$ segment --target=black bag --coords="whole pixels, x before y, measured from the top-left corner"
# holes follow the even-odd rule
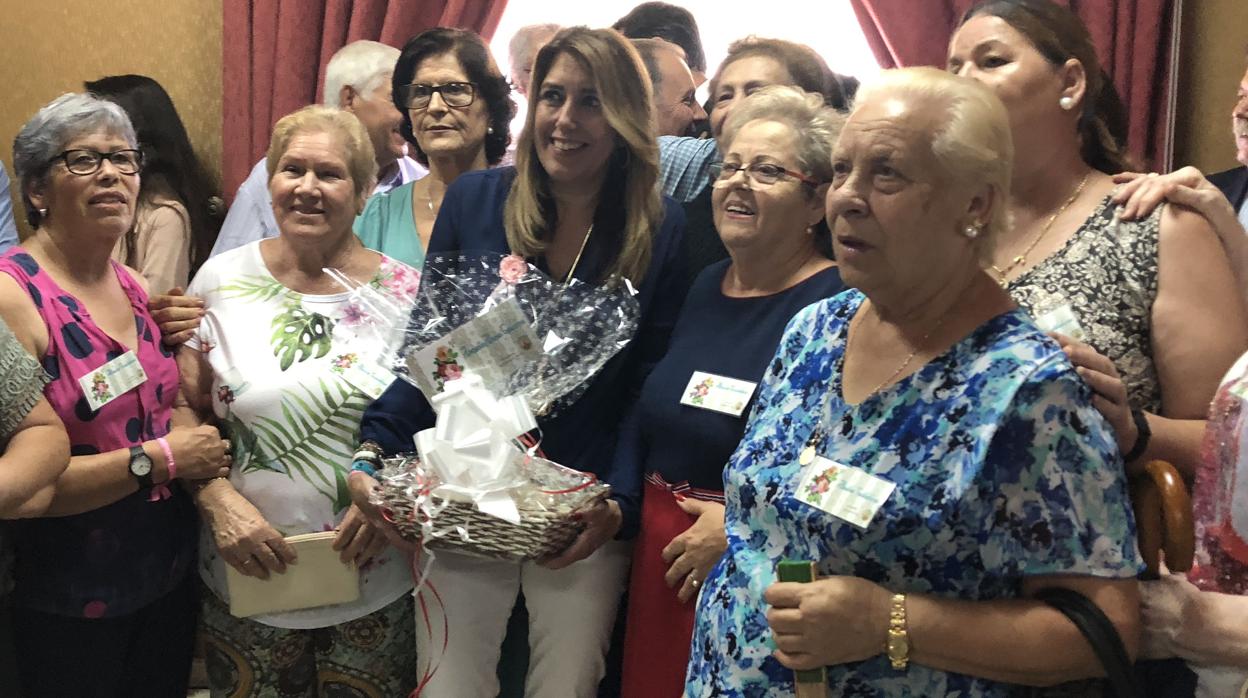
[[[1101,679],[1073,682],[1052,687],[1032,689],[1028,694],[1034,698],[1090,698],[1097,697],[1136,698],[1143,695],[1136,680],[1132,663],[1119,635],[1110,621],[1095,603],[1079,592],[1066,588],[1054,587],[1038,591],[1033,597],[1065,614],[1076,626],[1087,640],[1106,671],[1107,679]]]

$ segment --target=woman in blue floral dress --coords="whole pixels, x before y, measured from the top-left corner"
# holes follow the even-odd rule
[[[930,69],[886,71],[876,85],[865,88],[833,155],[835,178],[828,199],[828,220],[835,220],[836,255],[847,283],[858,289],[807,308],[790,323],[763,382],[746,434],[725,471],[728,551],[703,584],[686,688],[687,696],[777,696],[794,694],[794,670],[826,667],[828,688],[837,696],[1006,696],[1014,685],[1045,685],[1097,675],[1101,667],[1075,627],[1059,612],[1027,597],[1039,589],[1058,586],[1079,590],[1100,606],[1132,649],[1138,633],[1138,559],[1120,459],[1112,432],[1090,403],[1090,392],[1062,352],[982,269],[996,233],[1005,226],[1012,149],[1004,109],[996,98],[972,82]],[[786,560],[814,562],[819,580],[808,584],[777,582],[777,565]]]

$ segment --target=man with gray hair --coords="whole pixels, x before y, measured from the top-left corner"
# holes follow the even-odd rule
[[[352,112],[366,128],[373,146],[378,167],[378,181],[373,193],[383,193],[423,176],[428,171],[406,154],[406,144],[399,132],[402,117],[391,100],[391,79],[400,51],[393,47],[374,41],[361,40],[347,44],[332,57],[326,67],[323,103]],[[213,256],[260,239],[274,237],[279,233],[270,200],[265,160],[263,156],[240,187],[210,255]]]
[[[561,28],[558,24],[549,23],[524,26],[517,30],[508,44],[509,60],[509,76],[514,89],[527,98],[527,90],[532,74],[533,62],[539,49],[550,41]]]
[[[632,39],[642,59],[651,80],[654,106],[655,136],[689,136],[695,121],[707,118],[707,114],[695,96],[696,87],[692,73],[677,46],[661,39]]]

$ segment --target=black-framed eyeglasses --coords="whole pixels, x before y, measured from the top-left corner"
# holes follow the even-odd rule
[[[61,152],[55,159],[63,161],[68,171],[76,175],[90,175],[96,173],[100,168],[104,159],[108,159],[119,173],[127,175],[137,174],[141,171],[144,161],[143,153],[139,150],[133,149],[126,149],[105,153],[88,149],[72,149]]]
[[[410,109],[424,109],[428,107],[434,94],[440,94],[446,105],[450,107],[462,108],[471,105],[475,99],[476,93],[475,83],[455,81],[437,85],[418,83],[401,86],[400,91],[400,102]]]
[[[818,187],[820,182],[802,173],[786,169],[777,165],[768,163],[755,163],[745,166],[737,164],[721,162],[710,163],[708,169],[712,178],[720,182],[726,182],[731,179],[739,172],[744,171],[749,179],[761,185],[772,185],[787,176],[811,187]]]

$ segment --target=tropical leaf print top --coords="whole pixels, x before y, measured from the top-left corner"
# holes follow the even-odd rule
[[[354,381],[352,367],[379,349],[370,338],[368,313],[346,293],[308,296],[286,288],[267,271],[257,242],[214,257],[199,271],[188,292],[204,298],[206,314],[189,347],[204,352],[213,372],[212,391],[214,411],[233,447],[234,461],[231,483],[285,536],[330,530],[340,522],[350,504],[346,483],[363,410],[373,399]],[[342,623],[378,610],[411,588],[410,573],[398,552],[391,549],[361,572],[361,598],[355,603],[256,617],[259,622],[286,628],[317,628]],[[420,272],[383,256],[374,285],[396,293],[414,293]],[[209,530],[201,536],[201,573],[210,588],[226,601],[225,563],[219,558]]]

